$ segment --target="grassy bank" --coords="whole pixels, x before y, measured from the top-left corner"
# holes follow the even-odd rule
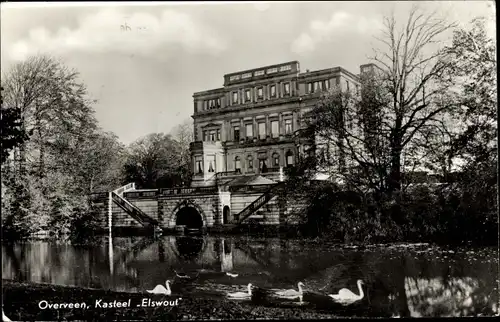
[[[12,320],[34,321],[47,320],[101,320],[105,321],[118,320],[171,320],[248,319],[316,319],[333,318],[332,314],[313,312],[307,312],[299,308],[283,308],[261,307],[247,303],[230,302],[212,299],[194,298],[183,298],[179,301],[177,306],[167,307],[137,307],[145,297],[154,300],[176,300],[176,295],[171,297],[141,293],[127,293],[40,284],[34,284],[18,283],[3,279],[3,306],[5,314]],[[44,300],[50,303],[85,303],[92,308],[59,309],[49,308],[43,310],[39,308],[39,303]],[[102,303],[116,300],[121,302],[130,300],[132,304],[130,308],[95,308],[95,301],[102,299]]]

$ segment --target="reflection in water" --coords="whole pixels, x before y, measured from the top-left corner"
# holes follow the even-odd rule
[[[227,240],[223,238],[221,241],[222,246],[221,257],[221,271],[224,272],[231,272],[233,269],[233,260],[230,241]]]
[[[452,255],[442,256],[446,251],[414,251],[407,249],[370,248],[366,250],[347,249],[328,245],[309,244],[302,241],[271,239],[233,238],[197,238],[168,236],[157,240],[135,237],[109,239],[107,247],[105,242],[92,246],[82,246],[38,241],[13,245],[2,245],[2,276],[6,279],[108,289],[127,292],[143,292],[168,279],[174,280],[175,271],[199,271],[199,277],[191,283],[173,282],[172,288],[176,293],[224,298],[225,292],[238,290],[251,283],[261,290],[288,289],[301,280],[306,285],[303,309],[314,309],[324,304],[339,315],[345,315],[347,311],[329,307],[332,301],[327,294],[336,294],[342,288],[355,289],[358,278],[365,281],[365,296],[354,310],[357,316],[468,316],[481,314],[490,315],[497,309],[498,295],[496,287],[497,269],[496,251],[492,249],[471,253],[467,250],[455,251]],[[237,272],[238,278],[228,277],[224,272]]]
[[[111,277],[113,275],[114,263],[113,242],[111,233],[109,234],[108,243],[108,249],[109,257],[108,255],[109,263],[109,269]]]
[[[176,244],[179,255],[185,259],[190,260],[197,258],[203,250],[204,240],[201,238],[179,237],[176,240]]]
[[[488,305],[488,297],[484,294],[482,298],[473,295],[478,292],[479,284],[478,280],[470,277],[456,278],[452,278],[445,281],[443,277],[429,279],[415,278],[405,278],[405,288],[408,305],[412,317],[441,316],[449,317],[466,316],[477,307],[483,307]],[[495,309],[492,302],[491,310]]]

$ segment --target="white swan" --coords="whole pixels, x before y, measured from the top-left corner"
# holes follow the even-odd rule
[[[7,317],[4,312],[2,308],[2,321],[13,321]]]
[[[178,273],[174,270],[175,273],[177,277],[182,278],[190,278],[189,276],[183,273],[180,274]]]
[[[302,286],[306,286],[301,282],[299,282],[298,285],[298,291],[291,289],[276,292],[276,295],[280,297],[291,299],[300,298],[303,296],[303,291]]]
[[[252,291],[251,289],[252,285],[250,282],[247,287],[248,287],[248,292],[242,292],[228,293],[227,296],[231,298],[238,299],[244,299],[251,298],[252,296]]]
[[[226,274],[227,276],[235,278],[238,277],[238,274],[231,274],[233,273],[226,272]]]
[[[169,285],[170,281],[168,279],[166,282],[166,288],[162,285],[160,284],[156,286],[153,290],[147,290],[148,293],[158,294],[162,294],[171,295],[171,293],[172,293]]]
[[[357,283],[360,295],[357,295],[348,289],[346,288],[341,289],[338,293],[339,294],[329,295],[335,302],[345,305],[351,304],[364,298],[364,293],[361,285],[364,284],[362,280],[358,280]]]

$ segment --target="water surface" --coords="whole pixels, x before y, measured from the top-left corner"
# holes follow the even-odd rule
[[[334,316],[410,316],[414,317],[491,315],[498,310],[498,251],[494,248],[468,249],[447,249],[432,247],[426,244],[400,245],[372,245],[361,248],[299,240],[271,238],[225,237],[184,237],[166,236],[155,240],[142,237],[103,239],[101,243],[92,245],[72,245],[63,243],[40,241],[2,246],[2,275],[4,279],[130,292],[143,292],[170,279],[173,293],[182,296],[214,297],[227,302],[227,292],[246,291],[248,282],[254,285],[254,296],[250,303],[263,306],[295,306],[307,310],[329,312]],[[364,298],[351,306],[340,306],[327,297],[345,287],[359,295],[356,281],[362,279]],[[279,290],[296,289],[299,281],[305,284],[303,299],[281,299],[274,295]],[[186,274],[196,279],[188,280],[176,277],[176,271],[179,275]],[[239,275],[230,278],[226,272]]]

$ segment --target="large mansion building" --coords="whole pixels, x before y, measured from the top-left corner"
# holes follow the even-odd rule
[[[298,60],[285,63],[225,74],[223,87],[194,93],[194,142],[191,146],[193,177],[192,186],[203,186],[212,185],[216,175],[230,177],[254,176],[259,175],[275,181],[279,179],[282,168],[292,165],[297,162],[297,157],[306,152],[311,143],[297,135],[302,127],[301,120],[304,113],[313,108],[320,98],[321,93],[335,86],[339,86],[344,90],[359,90],[360,82],[359,74],[355,74],[340,67],[301,72]],[[360,67],[361,73],[372,70],[375,65],[367,64]]]

